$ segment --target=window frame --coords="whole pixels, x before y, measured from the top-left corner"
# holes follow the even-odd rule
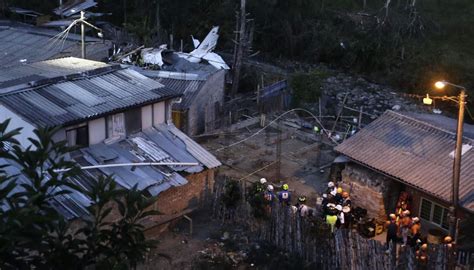
[[[87,122],[86,123],[82,123],[64,128],[66,137],[67,145],[70,147],[76,146],[83,147],[88,147],[90,143],[89,136],[89,126]],[[86,142],[86,144],[82,145],[83,144],[78,144],[78,136],[77,136],[79,128],[80,129],[85,129],[85,131],[87,135],[84,139]],[[73,131],[74,129],[76,133],[76,138],[73,146],[69,144],[68,135],[69,132]]]
[[[435,201],[428,199],[424,197],[420,197],[418,216],[422,219],[443,229],[446,230],[449,228],[449,222],[447,221],[445,225],[447,227],[443,227],[444,222],[444,218],[445,214],[448,220],[449,210],[449,209],[440,204],[435,202]],[[423,201],[425,201],[431,204],[429,218],[428,220],[423,217],[422,218],[421,212],[423,207]],[[440,223],[438,223],[433,221],[434,213],[436,206],[441,208],[442,210]]]

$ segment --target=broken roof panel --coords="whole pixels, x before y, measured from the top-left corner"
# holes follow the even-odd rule
[[[97,6],[97,3],[93,0],[70,0],[65,3],[52,11],[59,16],[63,16],[68,17],[78,13],[89,8]]]
[[[360,131],[336,147],[336,151],[345,155],[357,162],[397,179],[402,182],[424,191],[449,203],[451,196],[451,188],[446,183],[446,179],[452,179],[453,160],[450,154],[455,147],[455,133],[450,131],[443,126],[439,126],[439,122],[427,122],[412,117],[391,111],[387,112]],[[474,212],[474,165],[474,150],[470,149],[463,155],[462,160],[460,187],[460,202],[463,207]],[[464,144],[474,145],[474,140],[464,137]],[[471,130],[472,126],[466,124],[466,129]]]
[[[185,145],[187,153],[188,152],[201,163],[208,168],[215,168],[221,166],[222,164],[218,159],[209,152],[177,128],[173,125],[169,125],[165,126],[161,125],[156,128],[160,131],[164,131],[169,132],[170,135],[175,136],[181,140]]]
[[[187,109],[191,105],[195,98],[199,93],[202,87],[206,82],[202,80],[183,80],[179,79],[161,78],[153,78],[157,81],[161,83],[171,89],[177,91],[175,92],[183,95],[181,103],[174,104],[173,107],[175,109]]]
[[[136,167],[122,167],[98,168],[101,172],[107,175],[114,175],[115,180],[123,187],[129,189],[136,185],[138,189],[143,190],[147,189],[153,197],[173,186],[179,186],[187,183],[186,179],[172,170],[166,168],[166,166],[138,166]],[[142,162],[146,157],[140,156],[133,150],[132,141],[125,140],[108,145],[102,143],[90,146],[81,150],[83,156],[91,165],[108,164],[113,163],[113,164]],[[105,159],[104,155],[109,157]]]

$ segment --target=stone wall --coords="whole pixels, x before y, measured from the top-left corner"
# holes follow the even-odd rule
[[[386,210],[387,206],[387,197],[385,196],[392,185],[393,180],[392,180],[366,168],[355,164],[347,164],[345,169],[342,172],[342,180],[341,184],[343,189],[349,191],[353,206],[367,209],[368,217],[376,219],[376,222],[381,223],[385,221],[388,214]]]

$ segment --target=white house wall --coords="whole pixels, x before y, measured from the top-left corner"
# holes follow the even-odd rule
[[[102,141],[106,139],[106,121],[104,117],[103,117],[88,122],[89,142],[90,145],[101,143]]]
[[[10,123],[7,130],[8,131],[18,128],[22,128],[20,135],[16,136],[16,138],[20,143],[23,147],[27,147],[31,145],[28,138],[37,138],[33,131],[36,128],[31,124],[22,119],[21,117],[2,105],[0,105],[0,121],[4,121],[10,118]]]
[[[164,123],[166,118],[166,107],[165,102],[161,102],[153,104],[153,125],[155,126]]]
[[[149,106],[143,106],[141,109],[141,113],[142,129],[146,129],[152,127],[153,125],[153,110],[152,105],[147,105]]]

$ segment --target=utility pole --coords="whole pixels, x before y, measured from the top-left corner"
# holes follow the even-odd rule
[[[456,137],[456,141],[455,156],[453,167],[454,167],[453,174],[452,206],[451,210],[450,225],[450,233],[454,240],[457,241],[458,233],[458,220],[457,213],[459,201],[459,188],[461,168],[462,148],[463,126],[464,118],[464,114],[466,99],[466,90],[462,87],[459,97],[459,107],[457,127]]]
[[[84,60],[86,57],[85,39],[85,26],[84,22],[85,18],[85,12],[83,11],[80,12],[81,28],[81,56]]]
[[[240,73],[242,64],[243,52],[246,40],[246,0],[241,0],[240,17],[240,26],[237,31],[239,36],[237,47],[237,51],[235,55],[234,63],[233,68],[233,78],[231,94],[233,98],[237,94],[239,87]]]

